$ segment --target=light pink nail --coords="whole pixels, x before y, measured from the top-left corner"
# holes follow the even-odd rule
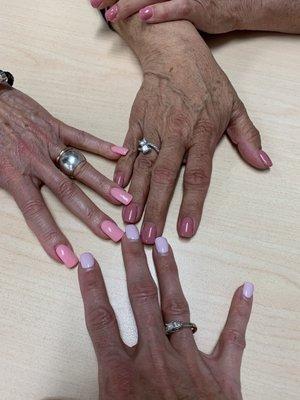
[[[169,248],[168,241],[163,237],[159,237],[155,239],[155,244],[156,250],[157,250],[159,254],[167,254],[169,250]]]
[[[87,252],[80,255],[80,262],[83,269],[86,269],[93,268],[94,264],[94,258],[92,254]]]
[[[126,237],[130,240],[136,241],[139,240],[140,237],[139,232],[136,226],[134,225],[127,225],[125,229],[126,235]]]
[[[140,18],[144,21],[149,20],[152,16],[153,18],[153,8],[151,7],[146,7],[142,9],[139,12]]]
[[[260,150],[259,153],[259,155],[262,161],[268,168],[272,167],[273,164],[269,156],[262,150]]]
[[[64,245],[58,245],[55,250],[57,255],[60,259],[65,265],[66,267],[71,268],[75,267],[78,263],[79,260],[78,259],[74,253],[68,246]]]
[[[103,2],[103,0],[91,0],[91,4],[93,8],[97,8],[100,7],[100,6]]]
[[[124,233],[114,222],[107,220],[103,222],[102,221],[101,228],[106,235],[115,242],[116,242],[120,241],[124,234]]]
[[[127,148],[119,146],[112,146],[111,148],[112,152],[116,153],[117,154],[125,156],[128,152],[129,150]]]
[[[245,282],[243,288],[243,295],[246,299],[250,299],[253,295],[254,290],[254,286],[253,284],[249,282]]]
[[[106,11],[105,16],[105,17],[107,21],[111,21],[112,22],[116,17],[118,13],[118,6],[116,5],[112,6],[111,8]]]
[[[125,205],[127,205],[131,202],[133,198],[131,194],[120,188],[112,188],[110,192],[112,196],[113,197],[120,202]]]

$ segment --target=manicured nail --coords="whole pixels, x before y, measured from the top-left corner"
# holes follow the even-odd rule
[[[124,233],[114,222],[107,220],[103,222],[102,221],[101,228],[106,235],[115,242],[116,242],[120,241],[124,234]]]
[[[159,254],[167,254],[169,250],[169,248],[168,241],[163,237],[159,237],[155,239],[155,243],[156,249],[157,250]]]
[[[87,269],[92,268],[94,265],[94,258],[92,254],[87,252],[80,255],[80,261],[82,268]]]
[[[193,236],[194,232],[194,222],[190,217],[186,217],[182,219],[180,226],[179,232],[181,237],[187,238],[191,238]]]
[[[79,261],[77,257],[74,253],[68,246],[64,245],[60,245],[56,247],[56,254],[65,265],[66,267],[71,268],[75,267],[78,263],[78,261]]]
[[[156,236],[157,236],[157,229],[154,223],[145,223],[143,226],[141,235],[143,243],[148,244],[154,244]]]
[[[110,191],[110,192],[112,196],[113,197],[120,202],[125,205],[127,205],[132,201],[133,197],[133,196],[124,190],[120,188],[112,188]]]
[[[253,295],[254,290],[254,286],[253,284],[249,282],[245,282],[243,288],[243,295],[246,299],[250,299]]]
[[[123,218],[124,222],[132,224],[133,223],[135,223],[138,215],[138,207],[136,204],[132,203],[123,209]]]
[[[116,173],[114,177],[114,182],[115,182],[121,187],[125,186],[124,185],[124,175],[121,173]]]
[[[136,226],[134,225],[127,225],[125,229],[126,235],[127,238],[131,240],[135,241],[139,240],[140,237],[139,232]]]
[[[118,13],[118,7],[119,6],[115,5],[113,6],[105,12],[105,17],[107,21],[113,21],[116,17]]]
[[[129,150],[127,148],[119,146],[112,146],[111,148],[112,152],[116,153],[117,154],[125,156],[128,152]]]
[[[103,0],[91,0],[91,3],[92,7],[96,8],[100,7],[100,6],[103,2]]]
[[[259,151],[259,156],[266,167],[271,168],[273,164],[269,156],[262,150]]]
[[[144,21],[149,20],[152,16],[153,18],[153,8],[151,7],[146,7],[144,8],[139,11],[139,15],[142,20]]]

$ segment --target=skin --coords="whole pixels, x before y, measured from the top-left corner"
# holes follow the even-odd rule
[[[122,341],[116,317],[110,304],[102,274],[96,261],[91,268],[84,269],[80,264],[78,270],[79,281],[85,310],[86,324],[94,346],[98,362],[99,392],[99,399],[104,400],[227,400],[242,400],[240,377],[240,372],[242,357],[245,346],[245,334],[252,307],[252,298],[243,297],[242,287],[238,288],[233,297],[226,323],[212,354],[205,354],[198,349],[190,329],[184,329],[166,337],[164,330],[164,321],[179,320],[190,321],[189,308],[180,284],[177,268],[171,248],[162,256],[154,247],[153,256],[158,280],[161,303],[159,305],[157,288],[150,273],[141,240],[130,240],[124,236],[122,240],[122,249],[126,272],[128,292],[138,331],[138,343],[133,347],[129,347]]]
[[[91,0],[92,5],[101,9],[114,6],[106,12],[107,19],[116,22],[129,17],[139,11],[141,20],[150,23],[157,23],[178,20],[187,20],[193,23],[197,29],[214,34],[219,33],[223,33],[236,30],[252,30],[275,31],[289,33],[300,33],[300,4],[298,0],[211,0],[174,0],[153,2],[153,0],[120,0],[116,2],[113,0]]]
[[[60,262],[55,250],[58,245],[65,245],[72,248],[68,240],[59,228],[44,201],[40,188],[45,184],[67,208],[85,223],[95,234],[104,239],[108,238],[100,227],[103,220],[112,220],[100,210],[84,193],[75,182],[62,173],[55,165],[55,161],[61,150],[68,146],[91,152],[112,160],[117,160],[121,157],[111,150],[112,144],[103,141],[89,134],[68,126],[52,116],[42,107],[29,97],[17,90],[7,85],[0,85],[0,187],[6,190],[12,195],[22,212],[27,223],[34,233],[49,256]],[[76,168],[75,179],[90,187],[112,204],[121,204],[110,195],[110,190],[118,185],[108,179],[95,169],[87,161]]]
[[[114,180],[125,185],[131,180],[129,191],[133,196],[133,202],[124,209],[123,216],[125,223],[135,223],[139,221],[145,208],[142,232],[143,243],[153,244],[155,237],[160,236],[163,231],[169,206],[182,164],[186,163],[184,176],[183,195],[178,217],[177,228],[180,237],[192,237],[198,229],[205,199],[211,178],[213,154],[222,136],[226,132],[244,160],[253,167],[260,169],[268,169],[273,163],[261,149],[260,135],[249,118],[243,104],[225,74],[217,64],[208,48],[191,23],[184,21],[153,25],[144,25],[136,15],[126,21],[115,23],[114,27],[135,52],[141,64],[143,73],[143,82],[134,102],[130,116],[128,132],[124,144],[129,150],[128,154],[117,163]],[[144,137],[161,148],[159,155],[154,152],[146,156],[137,153],[138,141]]]

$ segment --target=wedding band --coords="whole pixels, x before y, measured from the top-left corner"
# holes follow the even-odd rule
[[[165,324],[165,331],[166,335],[169,335],[178,331],[185,328],[191,329],[193,334],[197,331],[197,327],[196,324],[189,322],[175,321],[171,321]]]
[[[78,165],[86,161],[86,159],[84,155],[79,151],[73,148],[66,148],[61,151],[56,160],[59,167],[62,172],[68,176],[73,177],[76,169]]]
[[[144,155],[148,154],[153,150],[155,150],[157,153],[158,154],[160,150],[159,147],[154,144],[149,142],[146,138],[141,139],[143,140],[139,140],[139,142],[138,151],[142,153]]]

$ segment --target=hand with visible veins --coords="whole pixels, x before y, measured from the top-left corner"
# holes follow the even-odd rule
[[[226,133],[234,144],[244,160],[253,167],[263,170],[269,169],[272,165],[270,158],[262,149],[259,133],[251,121],[242,102],[228,79],[216,62],[207,46],[190,22],[182,21],[152,25],[143,25],[136,15],[127,21],[112,24],[131,47],[141,62],[143,74],[143,82],[134,102],[130,116],[129,127],[124,143],[129,152],[117,162],[114,179],[118,184],[125,186],[131,181],[129,191],[135,199],[123,210],[123,218],[126,223],[137,223],[141,218],[145,209],[141,235],[144,243],[153,244],[156,237],[162,235],[170,203],[182,164],[186,161],[183,183],[183,195],[178,217],[177,228],[179,236],[183,238],[189,238],[196,234],[200,222],[205,198],[209,187],[214,152],[222,136]],[[137,152],[138,142],[144,137],[160,148],[159,156],[154,150],[148,156]]]
[[[85,223],[95,234],[104,239],[120,240],[123,235],[123,231],[89,199],[74,181],[60,171],[55,164],[56,158],[65,147],[72,147],[94,153],[116,162],[121,156],[126,154],[127,149],[113,145],[84,132],[71,127],[56,119],[37,103],[29,97],[5,84],[0,84],[0,187],[8,191],[14,198],[22,212],[27,223],[34,233],[49,256],[58,261],[63,262],[69,267],[74,267],[78,262],[71,245],[54,220],[41,194],[41,186],[45,184],[67,208]],[[86,161],[78,165],[75,171],[75,179],[83,183],[94,190],[109,202],[116,205],[129,204],[132,198],[125,190],[107,178]]]
[[[240,371],[245,342],[245,334],[251,311],[253,296],[253,284],[247,283],[237,289],[233,297],[227,320],[212,354],[205,354],[198,349],[191,330],[186,328],[166,336],[164,324],[171,321],[190,322],[189,307],[182,290],[172,250],[165,238],[157,239],[153,254],[160,294],[161,304],[159,304],[157,289],[148,267],[144,251],[136,226],[127,226],[126,233],[122,239],[122,246],[127,282],[128,292],[138,331],[138,343],[132,347],[127,346],[122,340],[115,314],[111,306],[99,265],[90,253],[81,254],[78,271],[79,281],[84,304],[87,327],[93,343],[98,362],[99,400],[242,400],[240,377]],[[201,330],[206,328],[201,324]]]
[[[141,20],[148,23],[158,23],[177,20],[187,20],[193,23],[197,29],[211,34],[222,33],[237,30],[251,30],[274,31],[289,33],[300,33],[300,2],[296,0],[184,0],[173,0],[153,2],[153,0],[91,0],[92,7],[103,9],[110,6],[105,15],[108,21],[115,22],[125,19],[138,12]]]

